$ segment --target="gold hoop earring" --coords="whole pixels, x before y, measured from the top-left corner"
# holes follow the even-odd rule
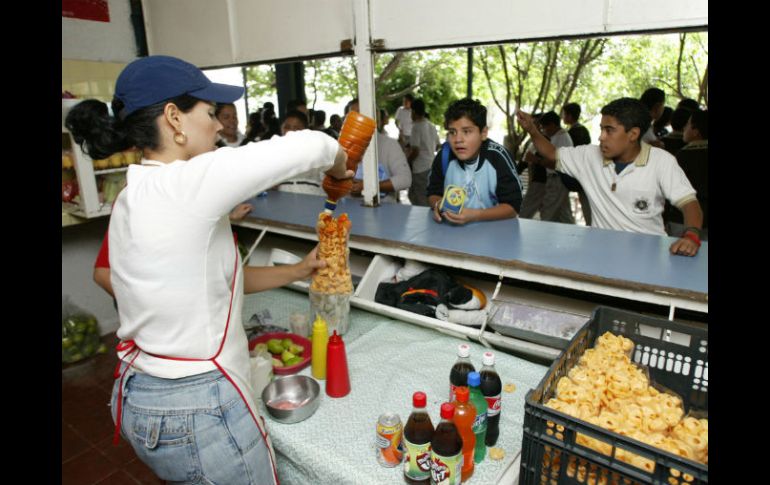
[[[175,133],[173,138],[176,143],[180,145],[185,145],[187,142],[187,138],[186,134],[182,131],[180,131]]]

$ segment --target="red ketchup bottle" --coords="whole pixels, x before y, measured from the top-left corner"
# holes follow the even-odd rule
[[[339,136],[338,141],[347,154],[347,169],[355,171],[367,148],[376,129],[376,122],[372,119],[352,110],[346,117]],[[327,200],[325,204],[325,209],[330,212],[336,209],[337,201],[349,193],[352,188],[352,179],[338,180],[328,175],[323,180],[322,187],[327,195]]]

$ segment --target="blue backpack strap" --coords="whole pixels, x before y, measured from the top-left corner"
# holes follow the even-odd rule
[[[444,142],[442,145],[442,174],[445,178],[447,171],[449,160],[450,146],[448,142]]]

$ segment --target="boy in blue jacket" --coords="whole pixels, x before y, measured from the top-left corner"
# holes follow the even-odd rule
[[[510,155],[502,145],[488,138],[488,128],[486,122],[487,109],[478,101],[467,98],[452,102],[444,115],[448,141],[437,154],[432,165],[427,192],[430,205],[433,209],[433,217],[436,222],[448,221],[460,225],[475,221],[503,219],[517,217],[522,201],[522,187]],[[445,189],[450,185],[462,187],[466,195],[463,209],[458,213],[451,211],[441,211],[440,207]]]

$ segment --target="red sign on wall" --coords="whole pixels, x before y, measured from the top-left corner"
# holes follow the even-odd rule
[[[109,15],[108,0],[62,0],[62,16],[64,17],[88,20],[106,22],[110,22]]]

